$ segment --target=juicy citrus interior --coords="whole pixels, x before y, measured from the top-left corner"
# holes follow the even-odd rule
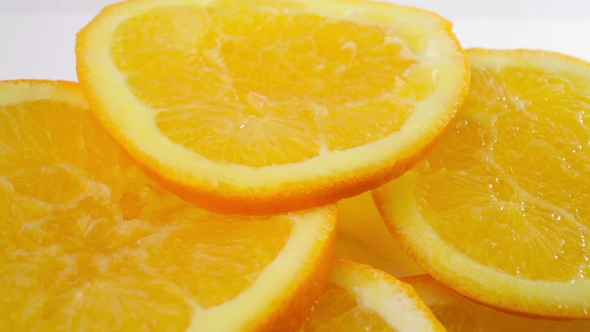
[[[360,307],[357,298],[345,289],[334,284],[330,283],[320,299],[314,307],[314,313],[310,316],[305,328],[301,331],[360,331],[364,330],[369,331],[395,331],[385,320],[372,310],[365,307]]]
[[[424,269],[441,281],[465,294],[491,304],[512,310],[549,316],[588,317],[590,308],[590,250],[586,242],[590,235],[590,169],[587,164],[590,145],[588,126],[590,99],[590,65],[580,60],[549,52],[469,50],[472,67],[471,90],[459,115],[450,125],[434,150],[406,176],[376,192],[377,202],[392,230],[402,244]]]
[[[413,110],[416,103],[434,90],[434,69],[416,65],[418,61],[406,42],[399,37],[395,29],[372,22],[325,17],[290,6],[289,1],[265,6],[217,1],[206,7],[171,6],[149,10],[122,23],[115,32],[111,49],[113,60],[138,98],[156,111],[156,125],[168,138],[214,161],[253,166],[293,163],[309,159],[326,151],[343,150],[367,144],[399,130]]]
[[[77,71],[82,86],[100,120],[108,130],[158,183],[189,201],[195,196],[201,197],[202,207],[219,212],[244,214],[285,212],[325,204],[363,192],[399,174],[422,155],[456,112],[465,95],[469,75],[465,55],[452,32],[450,23],[434,14],[415,9],[383,3],[341,0],[292,0],[277,2],[265,1],[145,0],[120,3],[106,8],[79,33],[77,41]]]
[[[68,83],[6,83],[0,84],[0,187],[0,299],[0,329],[9,331],[41,329],[82,330],[136,330],[146,328],[163,331],[184,330],[192,324],[197,326],[227,302],[240,308],[240,296],[247,288],[257,300],[248,299],[241,316],[249,316],[241,324],[252,324],[256,310],[263,312],[257,319],[267,320],[276,309],[288,312],[284,306],[295,291],[306,288],[304,282],[319,284],[328,276],[330,260],[322,260],[323,268],[315,263],[329,252],[329,240],[336,210],[330,207],[305,212],[265,217],[220,216],[200,209],[161,189],[141,172],[93,116],[76,85]],[[264,277],[266,269],[279,269],[282,273]],[[305,280],[311,272],[314,280]],[[214,321],[214,326],[221,328],[220,322]],[[263,284],[256,286],[259,279],[264,279]]]
[[[453,123],[434,151],[415,171],[419,179],[414,190],[420,210],[438,234],[459,251],[480,262],[514,275],[532,279],[563,281],[590,278],[590,246],[585,245],[590,238],[590,167],[590,131],[587,123],[590,119],[590,66],[584,66],[578,71],[513,64],[501,66],[478,59],[475,53],[472,80],[473,91],[469,94],[458,120]]]
[[[335,264],[328,288],[314,307],[313,311],[301,331],[385,331],[444,331],[444,329],[429,310],[409,286],[381,271],[374,269],[369,266],[342,259]]]

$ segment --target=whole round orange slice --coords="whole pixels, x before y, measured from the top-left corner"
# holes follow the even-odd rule
[[[476,49],[468,51],[472,74],[471,89],[464,105],[434,150],[411,171],[373,192],[378,208],[399,243],[421,267],[439,281],[469,298],[506,310],[532,315],[567,318],[590,318],[590,172],[590,64],[578,59],[546,51],[512,50],[501,51]]]
[[[0,331],[183,331],[189,329],[199,331],[293,331],[303,323],[328,280],[334,257],[336,207],[332,206],[273,216],[240,217],[214,214],[200,209],[167,192],[145,176],[95,118],[76,83],[45,81],[0,81],[0,239]]]
[[[312,313],[299,332],[314,331],[324,331],[355,332],[362,331],[405,332],[423,332],[444,331],[446,330],[410,286],[384,272],[366,265],[343,259],[340,259],[335,265],[328,288],[315,306]]]
[[[127,1],[107,7],[78,34],[76,48],[78,77],[93,109],[104,126],[149,175],[164,187],[185,199],[211,211],[241,214],[269,214],[319,206],[372,189],[401,174],[420,158],[455,114],[467,91],[469,73],[465,55],[451,30],[451,24],[437,15],[416,9],[372,1],[340,0],[233,1],[228,0],[140,0]]]

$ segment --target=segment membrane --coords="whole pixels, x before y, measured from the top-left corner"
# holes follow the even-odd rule
[[[230,300],[250,286],[283,248],[291,232],[293,221],[283,217],[246,217],[220,216],[199,209],[166,192],[142,174],[88,110],[81,110],[65,103],[43,100],[10,106],[0,106],[0,258],[0,331],[62,330],[184,330],[189,324],[195,306],[207,308]]]
[[[588,125],[588,111],[590,107],[590,82],[577,73],[507,67],[503,69],[475,68],[472,72],[472,89],[460,114],[431,155],[416,169],[421,178],[415,190],[422,212],[440,236],[461,252],[485,265],[500,269],[509,274],[526,278],[559,281],[582,279],[590,277],[590,247],[586,244],[590,236],[590,165],[590,133]]]
[[[300,162],[317,156],[323,152],[349,149],[375,141],[399,130],[413,111],[415,102],[426,98],[434,89],[434,69],[427,67],[419,67],[417,58],[411,51],[415,47],[402,40],[403,31],[396,31],[392,27],[359,20],[324,17],[291,7],[242,6],[235,3],[215,2],[205,8],[173,7],[158,8],[123,22],[117,29],[111,52],[116,65],[125,76],[132,92],[144,103],[157,111],[156,122],[163,134],[171,140],[214,161],[255,166]],[[427,37],[416,32],[412,42],[422,44]]]

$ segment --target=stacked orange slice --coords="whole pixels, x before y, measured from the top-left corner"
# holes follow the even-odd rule
[[[413,288],[388,274],[363,264],[341,259],[335,265],[327,289],[315,306],[312,313],[300,331],[339,331],[346,332],[369,331],[394,331],[423,332],[445,331],[445,329],[419,297]]]
[[[556,53],[537,51],[496,51],[475,49],[468,52],[472,68],[472,80],[470,92],[458,117],[451,125],[438,145],[420,164],[400,178],[375,191],[376,202],[385,220],[399,243],[420,266],[439,281],[466,296],[492,306],[515,312],[546,317],[573,318],[590,318],[590,248],[587,244],[590,233],[590,169],[588,165],[590,154],[589,108],[590,104],[590,63]]]
[[[372,189],[401,174],[421,158],[455,114],[467,91],[469,72],[466,57],[451,30],[451,24],[437,15],[416,9],[378,2],[349,0],[224,1],[186,0],[144,0],[123,2],[106,8],[79,33],[76,44],[78,77],[93,109],[104,126],[149,175],[166,189],[206,209],[223,213],[252,214],[270,214],[324,205]]]
[[[408,274],[422,272],[405,256],[393,252],[401,248],[442,285],[424,276],[409,279],[448,327],[461,317],[442,315],[429,291],[449,286],[460,294],[445,297],[483,314],[496,312],[473,301],[519,314],[565,319],[590,318],[590,252],[585,240],[590,237],[590,153],[590,63],[549,52],[469,50],[469,60],[451,30],[451,23],[435,14],[394,4],[359,0],[131,0],[108,6],[79,33],[76,42],[77,67],[80,83],[23,80],[0,83],[0,330],[93,330],[302,331],[378,329],[386,331],[445,330],[409,286],[371,267],[335,258],[337,201],[340,213],[339,252],[359,250],[395,274],[403,264]],[[367,190],[371,189],[381,215],[400,246],[392,242],[383,224],[358,222],[378,218]]]
[[[372,189],[399,175],[418,161],[454,116],[466,93],[469,73],[465,55],[451,31],[450,23],[434,14],[390,4],[341,0],[271,2],[267,1],[137,0],[106,7],[78,36],[76,47],[80,84],[44,81],[13,81],[0,83],[0,166],[1,273],[0,330],[200,330],[204,331],[293,330],[299,327],[326,286],[334,258],[336,200]],[[414,307],[397,306],[402,312],[414,314],[428,326],[441,327],[423,304],[403,287],[389,295],[409,294]],[[363,267],[357,276],[353,267],[339,267],[332,276],[334,282],[350,280],[345,289],[373,278]],[[376,277],[394,289],[402,286],[383,275]],[[393,310],[382,305],[384,298],[376,302],[377,315]],[[363,299],[375,285],[367,284]]]
[[[224,216],[202,210],[165,191],[145,176],[95,118],[77,84],[51,81],[7,81],[0,84],[0,179],[0,331],[111,331],[176,331],[190,329],[205,331],[266,330],[294,330],[305,320],[328,280],[334,258],[335,206],[266,217]]]

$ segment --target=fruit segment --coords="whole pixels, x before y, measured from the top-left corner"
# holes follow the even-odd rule
[[[335,265],[327,289],[315,306],[312,313],[300,331],[341,331],[345,332],[368,331],[425,331],[446,331],[410,286],[383,272],[366,265],[344,259],[340,259]]]
[[[451,30],[451,24],[437,15],[417,9],[387,3],[341,0],[292,0],[270,3],[266,1],[143,0],[109,5],[79,32],[76,47],[78,77],[93,110],[107,130],[156,182],[177,195],[207,210],[228,214],[273,214],[320,206],[367,191],[402,173],[422,156],[454,115],[465,97],[469,76],[465,55]]]
[[[588,110],[590,103],[590,64],[564,55],[540,51],[497,51],[476,49],[468,51],[472,68],[471,89],[458,117],[452,122],[434,150],[410,172],[375,192],[378,207],[402,247],[433,277],[468,297],[508,310],[542,316],[572,318],[588,318],[590,307],[590,250],[586,243],[590,233],[590,199],[587,193],[590,188]]]
[[[166,137],[214,161],[255,166],[300,162],[317,156],[324,151],[344,150],[376,141],[398,130],[413,111],[417,96],[428,96],[435,87],[433,68],[421,67],[419,79],[416,58],[405,41],[398,36],[396,28],[362,20],[327,17],[307,11],[288,8],[289,4],[276,4],[271,7],[214,2],[206,7],[190,7],[168,6],[147,11],[120,24],[114,34],[110,55],[136,97],[155,111],[156,124]],[[396,96],[398,91],[404,91],[404,97]]]
[[[500,269],[506,273],[534,280],[571,281],[590,277],[590,248],[585,245],[586,237],[590,236],[589,204],[590,172],[587,162],[590,158],[590,133],[587,122],[590,99],[590,70],[581,67],[582,72],[564,69],[510,64],[501,67],[479,62],[476,54],[472,82],[473,90],[466,100],[459,119],[453,124],[434,153],[428,156],[427,161],[415,169],[419,179],[414,190],[419,208],[434,230],[446,241],[454,244],[456,249],[481,263]],[[469,231],[457,231],[466,228],[464,220],[469,220]]]
[[[126,330],[182,331],[190,327],[210,331],[272,329],[268,324],[277,324],[288,330],[297,327],[305,318],[328,278],[334,254],[335,206],[266,217],[245,217],[214,214],[200,209],[167,192],[145,176],[94,117],[77,85],[73,83],[46,81],[0,82],[0,187],[0,331],[56,330]],[[233,315],[232,319],[218,320],[223,315]]]

